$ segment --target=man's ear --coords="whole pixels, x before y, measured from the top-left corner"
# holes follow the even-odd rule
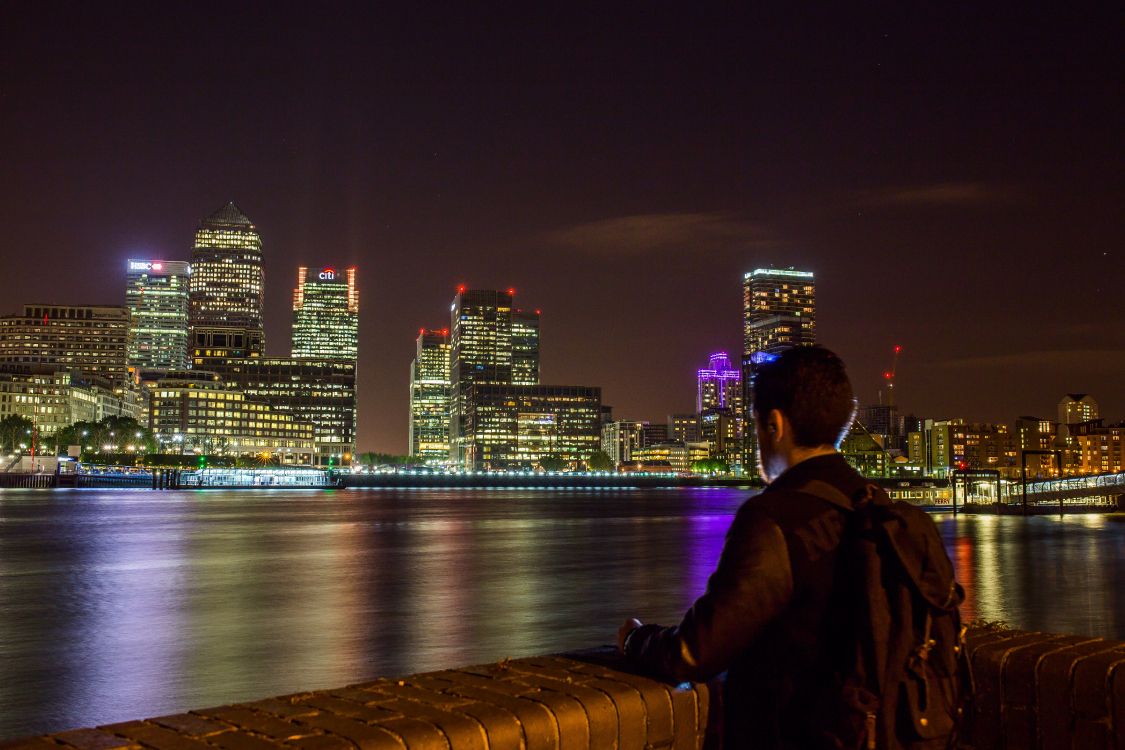
[[[765,427],[775,443],[781,441],[786,432],[787,426],[783,414],[777,409],[773,409],[767,414]]]

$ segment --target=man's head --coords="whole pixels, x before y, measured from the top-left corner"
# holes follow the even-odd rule
[[[787,349],[774,360],[755,366],[752,385],[752,401],[756,425],[759,467],[765,480],[771,481],[792,465],[813,455],[834,452],[854,420],[856,404],[844,364],[836,354],[820,346],[805,346]]]

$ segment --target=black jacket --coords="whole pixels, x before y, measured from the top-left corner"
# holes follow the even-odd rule
[[[725,747],[784,748],[816,748],[818,731],[811,721],[825,684],[833,678],[836,631],[832,625],[842,621],[847,603],[834,598],[836,552],[845,522],[843,509],[796,489],[814,480],[827,482],[853,498],[867,483],[838,453],[809,459],[794,466],[740,508],[728,532],[717,569],[709,579],[706,592],[696,600],[677,627],[642,626],[629,637],[625,654],[654,674],[671,681],[704,681],[726,671],[724,698]]]

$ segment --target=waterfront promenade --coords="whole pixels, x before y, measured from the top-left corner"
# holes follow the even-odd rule
[[[700,750],[717,747],[721,726],[721,688],[718,683],[670,685],[635,673],[610,646],[583,652],[511,660],[269,698],[10,741],[0,744],[3,750],[503,750],[579,750],[589,748]],[[975,677],[974,704],[958,746],[980,750],[1008,748],[1120,748],[1125,742],[1125,643],[1095,638],[1016,631],[980,629],[969,631],[967,646]]]

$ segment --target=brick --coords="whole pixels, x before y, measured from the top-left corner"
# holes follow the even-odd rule
[[[531,687],[522,697],[539,703],[545,706],[555,720],[558,732],[560,750],[578,750],[592,747],[589,722],[580,702],[565,694]],[[616,738],[616,731],[612,735]]]
[[[1038,732],[1038,715],[1036,703],[1035,680],[1036,669],[1043,656],[1080,643],[1093,642],[1099,640],[1075,636],[1053,636],[1044,640],[1017,647],[1008,654],[1001,670],[1001,690],[1002,700],[1001,717],[1002,725],[1001,729],[1006,747],[1034,747]]]
[[[157,750],[213,750],[212,746],[200,740],[186,736],[157,725],[139,721],[134,721],[100,727],[103,731],[112,732],[123,736]]]
[[[471,701],[455,709],[460,713],[468,716],[479,722],[486,736],[487,748],[520,748],[525,744],[522,726],[514,714],[505,708],[479,701]],[[454,743],[455,748],[461,747]]]
[[[278,698],[271,698],[242,704],[238,706],[262,712],[274,716],[289,719],[315,714],[319,711],[312,707],[299,703],[295,703],[291,700],[285,700]]]
[[[398,717],[400,714],[385,708],[374,702],[365,704],[357,701],[347,700],[330,695],[319,695],[307,699],[303,705],[314,707],[325,713],[333,714],[366,722]]]
[[[187,713],[151,718],[149,721],[181,733],[196,737],[203,737],[231,730],[231,725],[206,719],[195,714]]]
[[[401,739],[408,750],[451,750],[449,742],[445,734],[432,724],[415,718],[405,717],[380,722],[377,726],[391,731]]]
[[[675,687],[671,692],[674,740],[673,747],[679,748],[695,747],[701,744],[702,737],[697,730],[697,701],[694,689],[689,683]]]
[[[616,706],[610,698],[602,691],[587,685],[556,678],[555,674],[565,674],[564,670],[548,670],[523,664],[514,663],[511,670],[524,676],[520,681],[541,689],[566,695],[578,702],[585,717],[588,735],[588,745],[592,747],[610,747],[617,743],[619,718]]]
[[[1117,666],[1125,663],[1125,650],[1118,649],[1091,655],[1074,665],[1072,689],[1075,723],[1075,745],[1079,747],[1109,747],[1110,677]]]
[[[361,750],[402,750],[406,746],[395,734],[377,726],[370,725],[344,717],[326,714],[318,714],[314,716],[303,717],[297,720],[311,727],[328,732],[335,736],[346,740]],[[301,745],[309,750],[315,750],[307,745]]]
[[[212,744],[226,750],[275,750],[284,744],[280,741],[276,741],[260,736],[241,731],[235,731],[211,736],[206,739]]]
[[[1001,749],[1003,739],[1001,730],[1002,714],[1002,692],[1001,671],[1005,662],[1011,653],[1020,647],[1042,642],[1052,637],[1037,633],[1019,633],[1006,638],[1002,638],[977,646],[971,655],[976,691],[974,700],[975,710],[972,733],[975,750],[989,750],[993,748]]]
[[[602,692],[614,703],[618,719],[618,747],[622,750],[641,750],[647,746],[647,716],[644,702],[638,690],[628,684],[611,679],[606,679],[591,676],[591,681],[585,684]]]
[[[29,737],[10,740],[0,741],[0,750],[63,750],[64,746],[46,737]]]
[[[638,691],[645,705],[647,743],[652,746],[659,747],[670,745],[674,738],[673,711],[670,695],[670,687],[663,683],[649,678],[625,672],[618,672],[613,675],[613,680],[630,685]]]
[[[395,698],[411,700],[423,704],[443,708],[456,706],[465,702],[461,697],[425,688],[420,685],[415,685],[412,678],[408,678],[403,684],[396,684],[380,686],[378,693]]]
[[[288,721],[269,714],[255,711],[240,706],[230,706],[225,708],[215,709],[208,709],[199,713],[208,718],[220,720],[234,725],[241,729],[263,735],[276,740],[283,741],[300,737],[309,733],[300,727]]]
[[[133,746],[137,743],[110,733],[94,729],[78,729],[52,735],[54,739],[81,750],[108,750]]]
[[[541,703],[516,696],[465,683],[449,683],[444,678],[440,678],[441,683],[450,685],[449,690],[461,696],[504,709],[513,715],[522,728],[527,750],[545,750],[559,748],[559,732],[557,723],[553,715],[547,707]],[[419,681],[423,678],[412,678]]]
[[[1074,728],[1072,685],[1072,677],[1075,666],[1088,656],[1114,650],[1116,644],[1103,641],[1098,641],[1077,645],[1044,655],[1037,668],[1036,701],[1038,708],[1038,731],[1040,744],[1043,750],[1065,749],[1070,750]]]
[[[391,715],[376,721],[380,724],[395,718],[410,718],[422,720],[432,724],[448,737],[457,738],[466,750],[486,750],[486,736],[480,723],[470,717],[452,711],[406,700],[396,699],[381,704]],[[462,699],[462,704],[467,702]]]
[[[312,735],[287,742],[284,747],[302,750],[355,750],[356,745],[342,737],[335,735],[321,734],[319,735]]]

